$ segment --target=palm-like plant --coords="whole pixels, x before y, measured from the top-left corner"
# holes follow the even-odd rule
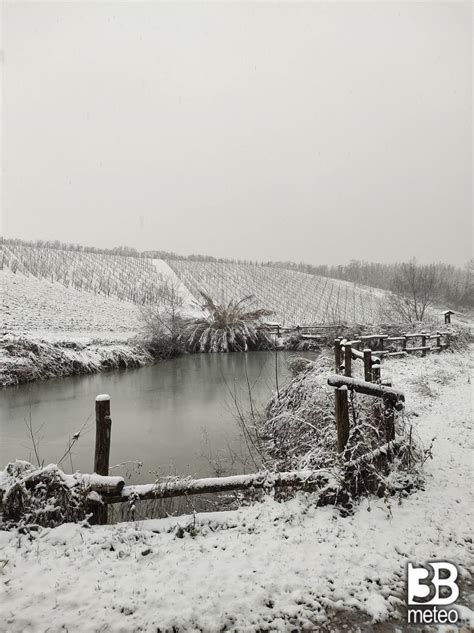
[[[205,292],[199,291],[204,301],[200,306],[204,313],[202,317],[188,320],[183,328],[182,339],[187,349],[192,352],[221,352],[246,351],[271,347],[271,339],[268,326],[264,323],[263,318],[272,314],[272,311],[265,309],[248,309],[246,305],[254,297],[250,295],[238,301],[230,301],[226,304],[218,304]]]

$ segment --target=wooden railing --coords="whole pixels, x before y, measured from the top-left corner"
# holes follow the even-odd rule
[[[338,329],[340,331],[342,325],[338,324],[303,325],[285,326],[275,323],[266,323],[265,325],[270,334],[279,337],[284,334],[294,333],[298,334],[303,338],[319,340],[327,338],[324,334],[318,333],[322,331]]]
[[[407,333],[400,336],[390,336],[386,334],[363,335],[352,341],[340,337],[334,340],[335,369],[336,374],[328,378],[328,385],[335,387],[335,415],[336,419],[338,451],[342,453],[348,441],[350,425],[349,418],[348,390],[379,398],[383,401],[382,422],[385,427],[385,437],[387,442],[395,440],[395,410],[401,410],[404,405],[404,394],[391,388],[391,383],[381,378],[381,362],[383,358],[390,357],[406,356],[410,353],[420,352],[423,357],[430,352],[438,352],[449,346],[449,332],[436,331],[433,335],[425,332],[415,333]],[[353,378],[352,361],[362,361],[364,380]],[[419,341],[419,345],[409,345],[410,340]],[[385,349],[388,344],[390,348],[399,347],[400,349]],[[371,344],[378,349],[366,347]],[[433,340],[436,345],[430,345]]]

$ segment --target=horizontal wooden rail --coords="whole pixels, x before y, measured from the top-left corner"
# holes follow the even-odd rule
[[[214,478],[196,479],[198,480],[185,479],[160,483],[129,486],[125,486],[119,494],[111,494],[103,495],[103,502],[109,504],[125,502],[131,500],[145,500],[160,499],[201,494],[228,492],[236,490],[267,489],[282,487],[287,488],[297,488],[314,487],[323,488],[330,485],[336,484],[335,478],[326,471],[320,470],[313,471],[309,470],[276,473],[264,472],[253,474]]]
[[[88,490],[95,491],[99,493],[109,494],[119,493],[123,490],[125,483],[124,478],[117,476],[105,476],[99,475],[95,474],[90,475],[86,474],[82,475],[77,474],[73,476]]]
[[[424,346],[408,347],[403,351],[406,351],[408,353],[422,351],[429,351],[432,349],[431,346],[427,345]]]
[[[405,400],[403,392],[384,386],[336,374],[328,376],[328,384],[333,387],[337,388],[346,387],[349,389],[366,395],[383,398],[395,405],[396,408],[401,409]]]

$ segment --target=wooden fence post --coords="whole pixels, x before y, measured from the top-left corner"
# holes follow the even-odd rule
[[[337,449],[339,453],[343,452],[348,440],[349,434],[349,422],[348,399],[348,391],[347,387],[335,388],[335,411],[337,435]]]
[[[344,372],[345,372],[345,376],[350,377],[353,375],[351,374],[352,368],[352,347],[351,345],[346,343],[344,347],[344,363],[345,367]]]
[[[423,332],[422,331],[421,338],[421,346],[424,347],[426,346],[426,334]],[[422,356],[426,356],[426,350],[423,349],[422,352]]]
[[[334,342],[335,360],[335,372],[338,373],[340,372],[341,358],[341,354],[340,339],[336,338]]]
[[[371,350],[369,349],[364,349],[363,351],[364,373],[364,380],[367,382],[372,382],[372,365]]]
[[[404,338],[402,346],[402,350],[406,352],[407,348],[407,344],[408,340],[407,336],[404,335],[403,339]]]
[[[376,383],[380,381],[381,375],[381,368],[379,362],[380,362],[377,358],[377,362],[372,366],[372,379],[374,383]]]
[[[109,475],[109,468],[111,433],[110,400],[110,396],[106,394],[97,395],[95,403],[96,423],[96,435],[94,465],[94,472],[100,475]],[[107,505],[95,505],[93,511],[93,517],[94,523],[101,525],[107,523]]]
[[[436,345],[439,349],[441,345],[441,336],[439,331],[437,331],[436,334]]]
[[[392,402],[387,399],[384,399],[384,419],[386,438],[387,443],[395,439],[395,410]]]

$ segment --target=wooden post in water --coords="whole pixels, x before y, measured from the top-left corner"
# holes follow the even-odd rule
[[[344,346],[344,365],[345,369],[344,370],[345,376],[350,377],[353,375],[351,374],[352,368],[352,347],[351,345],[346,343]]]
[[[334,342],[335,360],[335,372],[338,373],[340,372],[341,358],[341,352],[340,339],[336,338]]]
[[[372,365],[371,350],[369,349],[364,349],[363,351],[364,373],[364,380],[367,382],[372,382]]]
[[[94,465],[94,472],[100,475],[109,475],[109,464],[110,454],[111,432],[110,397],[108,394],[97,395],[95,402],[96,422],[96,435]],[[93,519],[95,524],[107,524],[107,505],[95,505],[93,511]]]
[[[349,434],[349,422],[348,399],[348,391],[347,387],[335,388],[335,411],[337,435],[337,449],[339,453],[343,452],[348,440]]]

